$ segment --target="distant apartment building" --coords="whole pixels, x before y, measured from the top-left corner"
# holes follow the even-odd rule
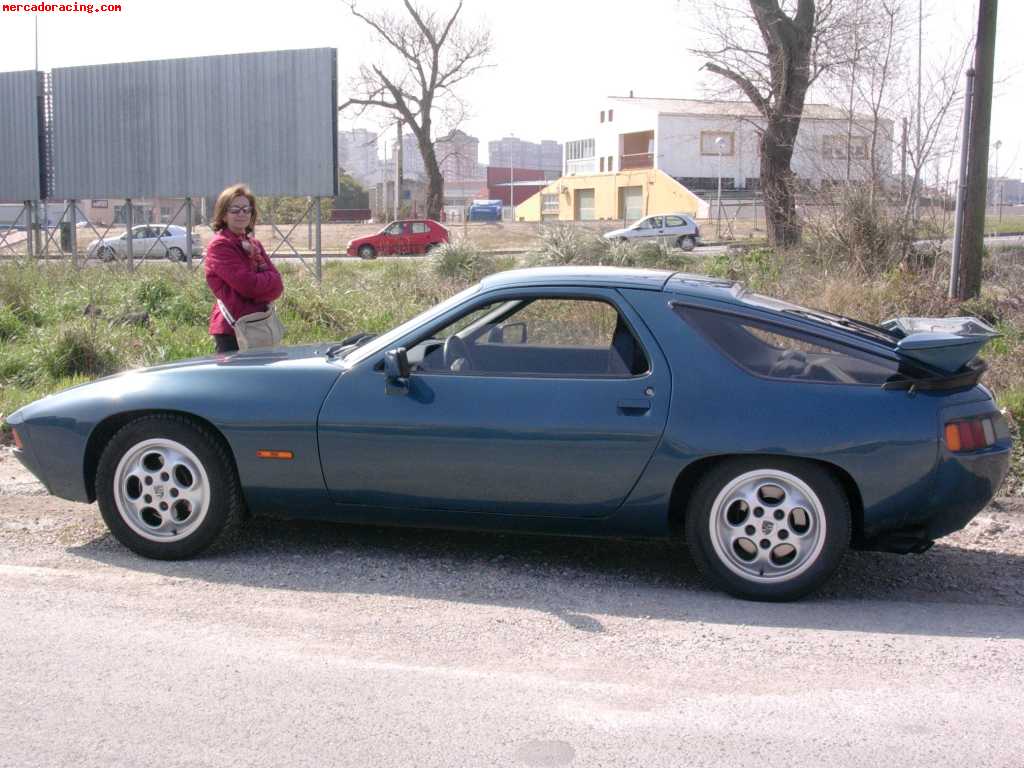
[[[545,171],[556,176],[562,174],[563,146],[559,142],[551,140],[543,140],[539,143],[526,141],[516,137],[505,137],[488,143],[488,166],[493,167],[510,167]]]
[[[457,129],[435,140],[435,150],[440,170],[446,182],[473,180],[479,180],[484,178],[484,171],[478,159],[479,147],[479,139]]]
[[[362,184],[364,188],[368,188],[379,181],[380,174],[378,152],[378,133],[363,129],[352,129],[338,132],[338,159],[339,167]]]
[[[758,190],[760,186],[759,130],[764,121],[750,102],[612,97],[594,115],[593,131],[565,143],[563,177],[517,208],[516,217],[531,220],[635,219],[645,215],[681,211],[700,215],[707,210],[706,200],[721,178],[723,190]],[[853,115],[830,105],[806,104],[791,165],[802,186],[812,188],[842,180],[865,180],[875,168],[883,180],[890,179],[893,153],[893,124],[881,119],[876,126],[864,115]]]

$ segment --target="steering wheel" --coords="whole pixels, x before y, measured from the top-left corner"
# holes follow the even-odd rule
[[[454,363],[460,359],[464,361],[459,370],[472,370],[473,366],[468,346],[465,341],[456,334],[452,334],[445,342],[443,350],[444,367],[451,371]]]

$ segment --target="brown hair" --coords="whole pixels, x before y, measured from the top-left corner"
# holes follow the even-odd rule
[[[215,233],[227,228],[226,217],[228,208],[235,197],[244,195],[252,209],[250,221],[246,229],[246,233],[252,233],[256,224],[258,214],[255,197],[248,187],[244,184],[239,183],[228,187],[221,192],[214,206],[212,227]]]

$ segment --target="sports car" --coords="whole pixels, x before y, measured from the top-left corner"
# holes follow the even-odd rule
[[[558,267],[516,270],[493,275],[380,336],[361,334],[341,342],[223,354],[118,374],[35,401],[9,416],[19,459],[58,497],[97,504],[113,536],[146,558],[187,559],[229,534],[250,515],[270,514],[354,522],[620,537],[665,537],[682,543],[713,584],[739,597],[763,600],[797,599],[825,583],[849,548],[924,552],[936,539],[961,528],[993,497],[1008,470],[1011,442],[1007,423],[981,379],[986,364],[976,355],[995,332],[976,318],[899,318],[877,326],[753,294],[734,282],[656,270]]]

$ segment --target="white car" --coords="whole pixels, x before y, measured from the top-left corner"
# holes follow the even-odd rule
[[[186,228],[176,225],[144,224],[133,227],[133,258],[166,258],[172,261],[186,261]],[[87,258],[99,258],[105,262],[128,257],[127,232],[117,237],[105,238],[91,242],[86,251]],[[192,256],[197,257],[202,256],[202,243],[197,233],[193,230],[192,241]]]
[[[684,250],[691,250],[700,242],[700,231],[698,226],[690,215],[682,213],[654,215],[643,218],[629,227],[608,232],[603,235],[606,239],[624,242],[657,237],[668,244],[676,245]]]

